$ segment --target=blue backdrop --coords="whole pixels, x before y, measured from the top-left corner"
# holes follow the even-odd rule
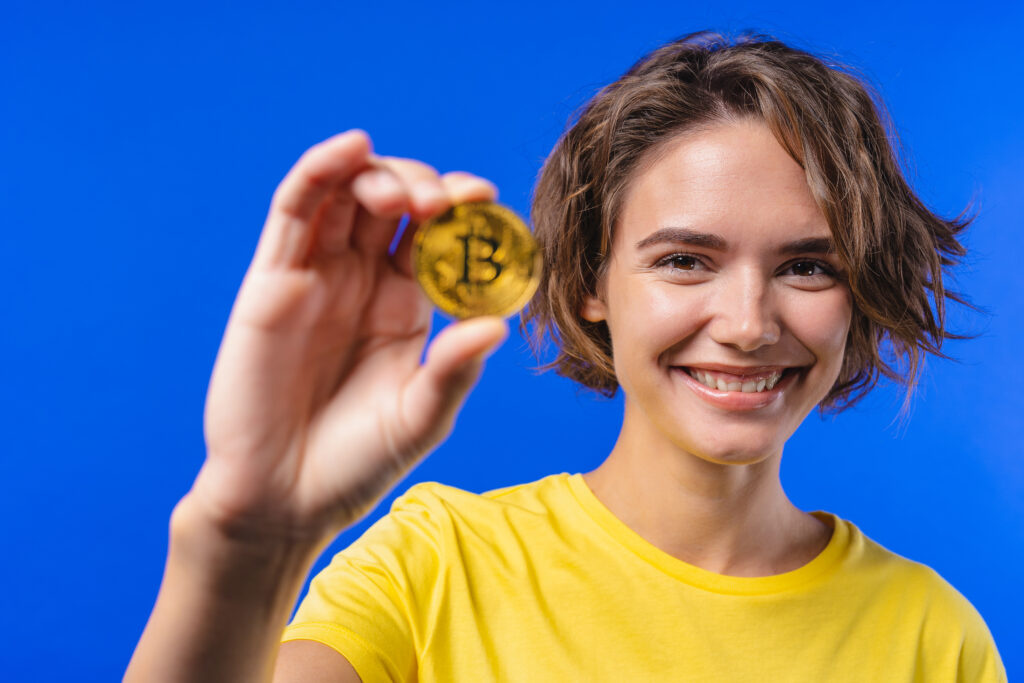
[[[1024,564],[1024,461],[1021,442],[1023,367],[1013,344],[1022,336],[1024,127],[1019,28],[1024,19],[1021,3],[900,6],[893,2],[797,3],[769,10],[759,1],[704,3],[519,2],[505,6],[484,4],[295,2],[287,8],[269,3],[35,3],[5,2],[0,20],[0,256],[2,530],[0,669],[5,680],[115,680],[121,675],[152,606],[162,572],[170,508],[187,490],[203,459],[202,418],[205,390],[224,325],[278,181],[307,147],[341,130],[362,126],[382,153],[422,158],[442,170],[465,169],[495,180],[505,202],[525,214],[535,174],[573,109],[658,43],[698,28],[756,28],[853,63],[880,85],[909,153],[913,181],[928,204],[949,215],[976,199],[981,215],[966,240],[972,255],[954,284],[992,312],[988,317],[952,311],[953,327],[982,336],[947,347],[961,362],[929,361],[909,423],[894,423],[901,396],[886,387],[837,420],[810,417],[786,448],[782,479],[795,505],[835,512],[890,549],[936,568],[978,608],[993,632],[1011,675],[1024,678],[1020,569]],[[433,479],[475,491],[597,466],[614,442],[622,405],[588,396],[554,375],[538,375],[522,340],[514,335],[491,361],[449,441],[398,487]],[[343,535],[317,566],[364,529],[364,522]]]

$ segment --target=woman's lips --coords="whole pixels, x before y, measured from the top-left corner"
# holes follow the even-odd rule
[[[738,411],[754,410],[765,407],[779,399],[793,383],[800,372],[801,368],[787,368],[773,388],[757,392],[725,391],[710,388],[690,375],[688,368],[673,366],[672,372],[680,376],[685,384],[702,399],[712,405],[723,409]]]

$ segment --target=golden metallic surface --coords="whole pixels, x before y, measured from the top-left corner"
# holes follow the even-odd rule
[[[493,202],[473,202],[456,205],[443,214],[423,223],[414,237],[414,268],[418,282],[430,300],[441,310],[457,318],[491,315],[506,317],[521,309],[529,300],[538,286],[541,264],[540,251],[527,226],[512,210]]]

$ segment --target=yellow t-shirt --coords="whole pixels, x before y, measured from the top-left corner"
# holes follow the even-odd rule
[[[316,576],[283,640],[308,639],[324,643],[347,657],[364,681],[545,681],[832,682],[1003,682],[1007,676],[990,632],[975,608],[932,569],[895,554],[864,536],[855,525],[826,512],[812,513],[834,528],[830,543],[814,560],[794,571],[767,577],[731,577],[707,571],[676,559],[650,544],[614,516],[590,491],[581,475],[558,474],[535,482],[478,495],[435,483],[418,484],[396,501],[390,512]]]

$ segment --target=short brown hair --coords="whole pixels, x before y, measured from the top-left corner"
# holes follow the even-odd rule
[[[954,264],[967,253],[957,237],[973,220],[965,213],[949,221],[928,210],[901,173],[888,114],[872,89],[846,67],[760,35],[745,34],[735,39],[700,31],[665,45],[640,60],[615,82],[603,88],[581,109],[546,160],[533,194],[532,221],[545,258],[541,284],[522,320],[538,353],[549,335],[558,347],[558,355],[547,367],[609,397],[617,391],[608,326],[581,319],[584,298],[594,294],[609,255],[614,230],[627,184],[644,158],[683,131],[752,117],[764,122],[787,152],[805,171],[810,190],[828,222],[837,253],[848,270],[853,303],[852,321],[839,378],[818,408],[840,411],[858,401],[884,376],[906,387],[906,410],[925,352],[947,358],[940,350],[943,340],[966,338],[945,330],[944,299],[971,304],[943,286],[943,268]],[[894,360],[883,359],[882,344],[888,340]]]

